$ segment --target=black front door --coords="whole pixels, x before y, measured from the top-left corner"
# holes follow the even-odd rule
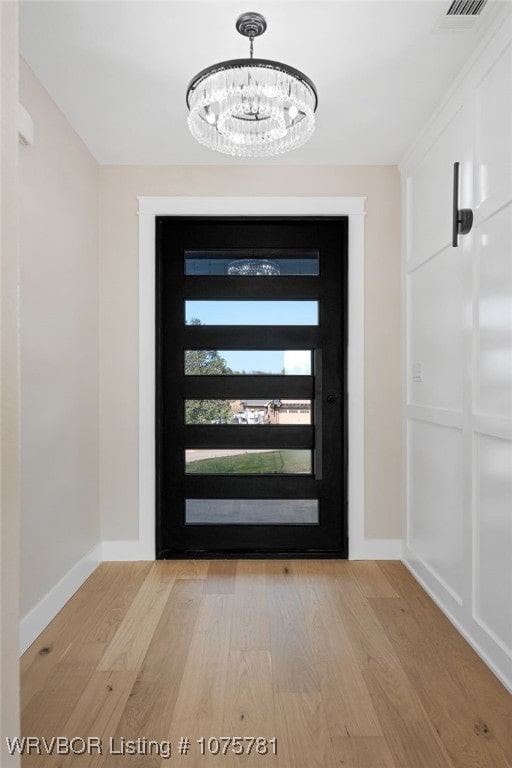
[[[347,556],[347,356],[347,217],[160,217],[156,227],[157,449],[157,503],[156,548],[158,558],[214,556]]]

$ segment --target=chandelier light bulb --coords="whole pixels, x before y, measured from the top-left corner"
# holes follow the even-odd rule
[[[271,60],[253,58],[253,39],[262,34],[267,26],[264,17],[256,13],[245,13],[236,22],[236,29],[250,40],[250,58],[229,60],[208,67],[194,77],[187,89],[187,104],[190,111],[188,123],[192,135],[202,144],[214,150],[234,156],[271,156],[297,148],[309,139],[315,128],[315,112],[318,101],[315,86],[307,76],[290,66]]]

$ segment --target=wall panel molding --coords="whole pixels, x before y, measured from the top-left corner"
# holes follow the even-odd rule
[[[494,216],[502,212],[512,204],[512,198],[510,198],[497,201],[498,200],[487,200],[478,207],[475,208],[474,215],[474,226],[479,227]]]
[[[472,417],[472,431],[477,434],[480,434],[512,441],[512,419],[505,417],[474,413]]]
[[[432,406],[424,406],[412,404],[407,404],[407,417],[412,420],[421,421],[441,426],[450,427],[457,429],[462,429],[464,418],[462,411],[448,409],[444,409]]]
[[[444,601],[452,601],[453,605],[462,606],[463,602],[462,596],[455,591],[450,586],[434,568],[416,552],[410,542],[408,541],[404,550],[405,565],[414,563],[417,571],[420,567],[426,573],[428,573],[437,586],[441,587],[444,592]]]
[[[506,686],[512,691],[512,426],[512,265],[509,257],[512,228],[512,9],[510,5],[496,23],[401,165],[403,189],[403,382],[408,396],[403,406],[405,529],[403,561],[443,611]],[[454,161],[460,161],[463,185],[458,205],[476,210],[472,233],[459,239],[459,248],[440,247],[444,240],[440,233],[426,240],[414,236],[418,211],[423,211],[432,227],[446,228],[445,213],[429,199],[436,188],[444,188]],[[441,429],[458,429],[459,438],[442,437]],[[464,130],[458,130],[459,144],[453,142],[452,129],[457,120]]]
[[[427,264],[432,260],[444,254],[447,249],[451,247],[451,243],[448,238],[445,243],[438,249],[433,252],[420,254],[415,257],[411,256],[408,260],[407,265],[407,273],[410,277],[419,269]]]

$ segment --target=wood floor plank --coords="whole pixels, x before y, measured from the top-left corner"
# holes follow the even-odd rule
[[[229,641],[233,604],[233,596],[220,594],[203,594],[198,618],[191,642],[171,725],[171,733],[175,739],[187,736],[196,744],[197,738],[223,735],[221,731],[223,723],[225,696],[229,654]],[[205,760],[195,748],[187,757],[187,765],[191,768],[205,764]]]
[[[374,663],[371,668],[365,669],[363,674],[374,703],[375,708],[392,755],[398,768],[455,768],[435,730],[423,709],[417,696],[403,669],[383,668]]]
[[[495,737],[491,728],[487,723],[485,729],[478,727],[481,720],[474,705],[451,672],[451,658],[441,654],[427,640],[424,632],[420,627],[405,600],[373,599],[371,605],[386,633],[399,655],[403,667],[424,709],[455,766],[459,768],[477,768],[488,765],[494,768],[508,768],[510,764]],[[512,723],[512,700],[511,696],[510,713]]]
[[[135,681],[136,673],[132,672],[106,671],[95,671],[89,679],[83,691],[77,704],[71,713],[63,729],[63,734],[70,737],[79,733],[94,734],[104,738],[114,733],[119,719]]]
[[[357,561],[351,564],[351,569],[355,579],[363,595],[368,598],[395,598],[400,597],[376,562],[368,561]]]
[[[202,581],[193,578],[175,580],[143,663],[114,734],[117,743],[122,738],[133,740],[144,734],[149,739],[160,742],[168,739],[171,733],[171,724],[187,658],[202,599]],[[126,755],[121,762],[125,768],[151,768],[160,764],[159,756],[154,753],[146,756]]]
[[[379,571],[386,579],[399,596],[405,599],[423,598],[427,601],[430,599],[421,586],[414,578],[408,569],[400,561],[376,561],[375,564]]]
[[[427,597],[408,600],[409,607],[434,654],[449,660],[450,675],[458,681],[466,697],[466,707],[470,707],[475,714],[475,728],[486,740],[494,736],[498,741],[508,762],[512,767],[512,696],[486,666],[482,660],[463,638],[435,604]]]
[[[238,562],[236,574],[234,603],[230,642],[230,648],[234,650],[261,650],[270,651],[270,636],[267,603],[267,584],[264,564],[260,561],[246,560]]]
[[[96,671],[90,678],[76,706],[65,725],[62,734],[71,739],[78,734],[93,735],[100,738],[103,746],[104,754],[108,752],[110,738],[115,731],[135,681],[136,673],[123,671]],[[81,757],[81,762],[86,764],[90,768],[103,765],[107,761],[105,755],[93,755]],[[59,768],[72,768],[78,760],[78,756],[71,754],[60,762]]]
[[[317,663],[325,663],[330,655],[330,650],[334,649],[337,661],[345,658],[354,663],[354,650],[348,636],[343,619],[338,609],[337,597],[328,577],[323,574],[321,568],[321,561],[316,561],[307,560],[294,563],[292,573],[298,589],[307,625],[309,630],[313,649]],[[328,630],[327,648],[325,642],[325,634]],[[316,565],[320,562],[320,570]]]
[[[279,740],[279,734],[275,733],[275,717],[270,652],[262,650],[232,650],[229,655],[222,733],[228,735],[254,735],[270,738],[274,736]],[[243,758],[244,765],[261,765],[262,757],[255,752]],[[225,766],[236,766],[240,764],[240,756],[229,753]],[[270,765],[277,768],[277,761],[269,758]]]
[[[245,651],[231,650],[229,654],[228,669],[226,684],[226,700],[223,718],[223,733],[237,733],[241,730],[245,732],[266,735],[273,724],[274,706],[271,672],[271,661],[269,652],[251,650]]]
[[[60,735],[70,713],[77,704],[89,680],[96,668],[104,649],[103,643],[72,643],[54,667],[47,679],[43,688],[33,696],[22,712],[22,733],[28,735],[47,736]]]
[[[34,696],[43,688],[56,665],[68,649],[71,643],[78,639],[82,643],[102,643],[104,647],[113,635],[151,567],[151,563],[102,563],[23,655],[21,659],[21,706],[22,710],[26,707]]]
[[[269,619],[272,662],[272,673],[274,690],[281,692],[308,692],[320,690],[319,680],[314,662],[311,644],[296,580],[292,574],[290,563],[285,561],[271,561],[266,565],[267,579]]]
[[[406,599],[411,612],[414,616],[424,636],[424,640],[434,655],[447,661],[451,676],[458,681],[469,700],[477,703],[482,713],[481,724],[492,717],[492,728],[512,766],[512,729],[509,725],[512,721],[512,696],[495,676],[433,601],[404,565],[394,561],[379,561],[378,566],[399,594]]]
[[[281,766],[292,768],[334,768],[336,763],[323,709],[321,694],[313,692],[294,693],[290,692],[279,692],[275,694],[276,706],[276,730],[279,734],[278,753]],[[267,765],[272,765],[269,757]]]
[[[324,578],[321,572],[312,572],[313,561],[301,561],[294,566],[311,640],[316,667],[319,678],[323,704],[331,737],[363,736],[382,736],[382,731],[373,704],[358,664],[357,656],[349,639],[343,623],[340,618],[335,597],[329,580]]]
[[[210,562],[209,560],[175,560],[171,561],[165,561],[167,566],[171,568],[175,579],[197,579],[202,581],[206,579]]]
[[[235,586],[236,568],[237,564],[236,560],[212,560],[209,564],[207,575],[203,589],[204,594],[233,594],[235,590]]]
[[[333,737],[332,742],[335,757],[336,765],[345,768],[395,768],[395,763],[392,756],[387,742],[384,736],[362,737],[344,736],[346,737]]]
[[[356,581],[349,561],[334,561],[327,568],[338,577],[332,584],[338,600],[338,610],[343,619],[348,636],[357,656],[359,667],[363,670],[377,664],[383,667],[400,669],[400,661],[371,608],[367,599],[362,593]]]
[[[174,572],[165,563],[161,566],[155,563],[149,572],[104,654],[99,664],[99,669],[105,671],[121,670],[128,671],[137,671],[141,664],[170,593],[174,578]]]
[[[146,562],[139,563],[106,563],[109,569],[113,567],[117,578],[113,579],[106,591],[100,595],[93,612],[88,612],[83,621],[78,624],[78,636],[82,642],[102,642],[106,646],[110,643],[153,565]],[[132,575],[130,565],[136,565]],[[125,582],[129,583],[125,587]]]

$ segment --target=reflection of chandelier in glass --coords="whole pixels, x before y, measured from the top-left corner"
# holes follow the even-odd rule
[[[190,112],[188,123],[192,135],[202,144],[214,150],[235,156],[269,156],[285,152],[301,146],[309,139],[315,129],[315,116],[318,100],[314,83],[305,75],[291,66],[271,60],[253,58],[253,40],[267,29],[266,19],[260,14],[252,12],[241,15],[236,23],[237,32],[250,39],[250,58],[233,59],[212,65],[198,73],[188,86],[186,99]]]
[[[239,259],[229,263],[227,270],[228,275],[243,276],[275,276],[280,275],[280,270],[275,262],[263,259]]]

